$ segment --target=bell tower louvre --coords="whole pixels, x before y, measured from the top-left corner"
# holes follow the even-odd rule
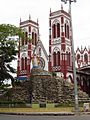
[[[71,40],[71,36],[70,36],[72,31],[69,30],[71,30],[70,27],[70,14],[63,10],[63,6],[61,4],[61,10],[55,11],[56,12],[51,12],[51,8],[50,10],[49,19],[49,60],[48,67],[49,71],[56,72],[58,76],[63,77],[64,77],[65,80],[69,74],[69,71],[72,71],[72,57],[71,52],[72,54],[71,49],[72,49]]]

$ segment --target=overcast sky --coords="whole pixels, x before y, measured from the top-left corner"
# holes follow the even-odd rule
[[[61,0],[0,0],[0,24],[5,23],[13,24],[14,25],[19,26],[20,17],[21,18],[23,22],[23,20],[27,20],[29,18],[29,14],[31,15],[31,19],[36,22],[38,17],[40,29],[40,33],[41,39],[45,47],[46,49],[47,47],[47,52],[48,52],[49,30],[49,12],[51,7],[51,11],[61,10]],[[87,49],[90,44],[90,12],[89,14],[90,8],[90,0],[77,0],[77,2],[76,3],[72,3],[72,11],[73,29],[74,41],[75,49],[79,46],[87,46]],[[64,10],[68,10],[68,3],[67,5],[63,4],[63,6]]]

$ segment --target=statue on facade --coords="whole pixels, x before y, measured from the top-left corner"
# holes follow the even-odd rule
[[[36,54],[35,52],[32,58],[32,62],[33,68],[38,68],[38,56]]]

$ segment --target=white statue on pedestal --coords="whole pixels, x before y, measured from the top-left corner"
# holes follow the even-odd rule
[[[32,60],[33,66],[33,68],[37,68],[38,66],[38,57],[35,52]]]

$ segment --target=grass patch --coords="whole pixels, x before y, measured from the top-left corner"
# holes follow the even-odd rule
[[[74,107],[54,107],[54,104],[46,104],[46,108],[41,108],[40,109],[39,104],[32,104],[32,108],[0,108],[0,113],[3,112],[20,112],[18,113],[23,112],[72,112],[73,108]]]
[[[46,108],[49,108],[47,109],[52,108],[50,109],[54,108],[54,104],[52,103],[48,103],[47,105],[46,103]],[[32,109],[36,109],[40,108],[39,105],[40,104],[32,104]]]
[[[54,108],[54,103],[49,103],[45,106],[48,108]]]
[[[36,108],[38,109],[32,108],[0,108],[0,112],[71,112],[72,110],[72,108],[52,108],[54,109],[50,108]]]
[[[39,104],[32,104],[32,108],[27,107],[29,108],[0,108],[0,113],[5,112],[3,113],[8,112],[14,112],[12,113],[16,112],[20,112],[18,113],[23,112],[72,112],[74,109],[74,107],[68,107],[62,106],[58,107],[54,107],[54,104],[46,104],[46,108],[41,108],[40,109]],[[83,111],[83,107],[79,107],[80,111]],[[89,110],[90,112],[90,109]]]
[[[39,108],[39,104],[32,104],[32,109],[38,109]]]

